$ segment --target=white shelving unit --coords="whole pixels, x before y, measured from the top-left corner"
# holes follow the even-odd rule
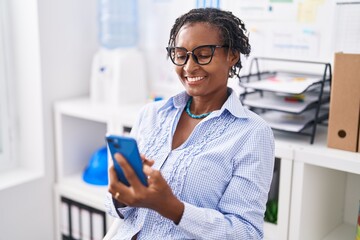
[[[360,154],[327,148],[326,143],[326,136],[327,128],[318,125],[315,144],[310,145],[307,136],[296,135],[280,132],[275,134],[275,156],[280,159],[279,197],[278,219],[277,224],[264,223],[265,239],[270,240],[340,240],[355,240],[355,227],[360,197]],[[142,105],[112,107],[91,103],[88,98],[57,102],[55,107],[57,166],[57,179],[55,189],[55,202],[57,209],[57,231],[61,238],[59,219],[60,197],[63,196],[100,210],[104,211],[104,197],[108,187],[87,184],[82,179],[82,173],[94,151],[105,145],[104,137],[106,133],[122,134],[123,126],[131,127]],[[112,220],[108,216],[106,225],[109,229]]]
[[[289,239],[294,240],[354,240],[356,232],[356,224],[359,206],[360,196],[360,154],[351,152],[328,148],[326,145],[327,133],[327,128],[319,126],[317,132],[317,141],[312,145],[308,144],[304,144],[305,139],[299,137],[295,139],[285,135],[277,135],[277,143],[281,144],[290,143],[294,153],[293,164],[293,170],[291,196],[291,204],[289,230]]]
[[[107,186],[100,186],[89,184],[82,180],[82,175],[93,153],[100,148],[105,145],[105,136],[107,133],[122,134],[123,127],[132,125],[142,105],[130,105],[115,107],[99,104],[95,104],[84,98],[66,101],[62,101],[55,104],[56,149],[56,168],[57,178],[55,188],[55,200],[57,224],[58,239],[61,239],[60,212],[60,204],[61,197],[65,197],[91,207],[105,212],[104,203]],[[107,215],[106,223],[108,229],[112,222],[112,218]]]

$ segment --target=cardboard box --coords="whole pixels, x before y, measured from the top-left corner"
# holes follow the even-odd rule
[[[356,152],[360,150],[359,136],[360,128],[359,130],[360,120],[360,54],[353,54],[335,53],[333,76],[331,90],[330,109],[329,116],[328,137],[327,142],[329,147],[339,149]]]

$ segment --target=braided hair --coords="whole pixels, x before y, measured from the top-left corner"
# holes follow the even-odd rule
[[[222,10],[214,8],[199,8],[197,9],[193,9],[188,12],[177,18],[170,32],[170,37],[168,42],[168,46],[174,46],[176,37],[178,33],[182,26],[189,23],[197,23],[199,22],[208,23],[213,26],[218,28],[220,31],[220,37],[223,42],[223,45],[226,45],[233,53],[238,52],[247,56],[248,56],[251,50],[251,45],[250,47],[248,36],[246,36],[247,31],[244,24],[242,20],[232,14],[232,12]],[[229,75],[231,78],[235,75],[240,78],[239,73],[242,66],[240,56],[238,61],[231,69]]]

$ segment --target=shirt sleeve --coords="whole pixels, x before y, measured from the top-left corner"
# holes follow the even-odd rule
[[[134,209],[133,207],[116,207],[115,201],[112,197],[110,193],[107,193],[106,195],[105,204],[105,208],[107,213],[111,216],[115,218],[125,219],[131,215],[133,213]]]
[[[273,134],[270,127],[266,126],[254,130],[244,147],[237,156],[234,162],[234,169],[232,178],[219,202],[217,209],[202,208],[184,202],[185,208],[182,218],[177,227],[185,233],[188,237],[196,239],[263,239],[263,234],[264,214],[273,172],[274,162],[274,143]]]

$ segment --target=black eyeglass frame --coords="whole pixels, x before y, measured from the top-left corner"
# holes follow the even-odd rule
[[[206,65],[210,64],[214,55],[216,47],[217,48],[226,48],[229,46],[225,45],[202,45],[195,47],[192,51],[188,51],[186,48],[180,47],[166,47],[167,52],[169,57],[173,63],[174,64],[178,66],[182,66],[186,65],[186,64],[189,59],[189,55],[190,53],[192,57],[195,62],[196,63],[200,65]],[[197,56],[194,53],[195,50],[204,47],[210,47],[211,51],[211,56],[209,62],[205,63],[199,63]],[[186,58],[183,64],[179,64],[175,62],[173,58],[171,56],[171,51],[174,49],[180,49],[185,50],[186,54]]]

